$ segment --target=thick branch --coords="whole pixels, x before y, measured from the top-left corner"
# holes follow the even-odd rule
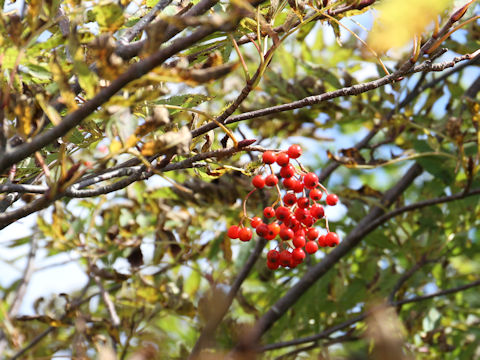
[[[364,320],[369,314],[369,312],[365,312],[357,316],[314,335],[309,336],[288,341],[280,342],[264,346],[259,349],[261,352],[273,350],[290,346],[298,345],[310,342],[316,342],[322,339],[328,338],[331,334],[345,329],[356,323]],[[428,295],[420,296],[415,297],[392,302],[390,302],[390,306],[400,306],[404,304],[422,301],[459,292],[475,287],[480,286],[480,280],[477,280],[470,283],[457,287],[439,291]]]
[[[167,59],[178,52],[188,47],[214,32],[216,28],[205,26],[192,33],[191,35],[181,38],[175,41],[169,46],[157,52],[149,57],[130,66],[128,70],[111,83],[111,85],[103,89],[95,96],[78,109],[65,117],[60,124],[42,133],[34,138],[29,142],[21,145],[6,153],[0,160],[0,173],[4,172],[11,166],[31,155],[56,139],[65,135],[99,107],[110,99],[114,95],[125,86],[132,81],[146,74],[161,64]]]

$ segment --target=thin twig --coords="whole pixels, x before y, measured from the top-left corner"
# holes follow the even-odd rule
[[[361,84],[357,84],[352,86],[332,91],[318,95],[310,96],[297,101],[243,113],[229,118],[223,124],[230,124],[241,121],[273,114],[297,109],[318,104],[325,101],[340,97],[349,96],[355,96],[361,94],[397,81],[403,76],[419,72],[442,71],[447,68],[453,67],[459,62],[471,59],[472,55],[468,54],[462,56],[456,57],[450,61],[446,61],[441,63],[432,63],[428,60],[421,64],[411,68],[401,69],[391,74],[375,80]],[[210,122],[192,131],[192,137],[197,137],[217,127],[216,123]]]
[[[173,0],[160,0],[154,7],[133,26],[127,30],[125,32],[120,38],[119,41],[120,44],[127,44],[137,36],[141,32],[145,29],[152,20],[154,20],[158,13],[164,10]]]

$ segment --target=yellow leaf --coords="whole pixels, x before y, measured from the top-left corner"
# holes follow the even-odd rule
[[[112,140],[112,141],[110,145],[110,151],[113,155],[114,154],[118,152],[122,149],[122,145],[120,141],[116,140]]]
[[[403,46],[413,39],[414,35],[421,35],[429,24],[433,22],[452,2],[451,0],[385,0],[376,8],[379,12],[379,16],[375,22],[370,35],[370,43],[372,47],[379,51],[385,51],[392,48],[398,48]]]

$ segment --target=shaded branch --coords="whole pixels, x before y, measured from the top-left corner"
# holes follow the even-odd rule
[[[280,342],[263,346],[257,351],[262,352],[269,351],[290,346],[298,345],[310,342],[317,342],[322,339],[328,338],[331,334],[345,329],[356,323],[364,320],[371,312],[365,312],[357,316],[314,335],[309,336],[288,341]],[[477,280],[470,283],[460,286],[436,292],[428,295],[418,296],[408,299],[391,302],[389,304],[394,307],[409,303],[418,302],[463,291],[475,287],[480,286],[480,280]]]
[[[230,289],[224,302],[221,303],[221,306],[207,322],[195,344],[189,357],[189,359],[194,359],[199,353],[206,346],[213,336],[217,328],[226,314],[238,292],[241,286],[249,274],[255,264],[260,257],[262,252],[268,241],[261,237],[257,242],[254,249],[238,274]],[[263,207],[267,207],[267,199],[265,193],[261,191],[262,203]]]

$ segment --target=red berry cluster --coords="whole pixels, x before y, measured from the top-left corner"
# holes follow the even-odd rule
[[[326,205],[333,206],[339,202],[336,194],[329,194],[326,188],[320,184],[316,174],[304,171],[297,159],[302,155],[302,148],[298,145],[291,145],[286,152],[265,151],[262,157],[264,168],[269,170],[267,175],[257,175],[252,179],[252,183],[255,188],[246,197],[244,203],[244,213],[239,225],[233,225],[229,227],[227,234],[231,239],[239,239],[245,242],[252,240],[253,233],[251,229],[243,226],[243,221],[248,218],[251,226],[258,235],[269,241],[279,237],[278,245],[267,253],[267,266],[273,270],[278,268],[279,266],[293,268],[302,263],[306,256],[305,252],[313,254],[321,247],[333,247],[339,244],[339,238],[337,234],[329,231],[328,222],[325,216],[324,208],[320,203],[324,193]],[[273,221],[265,223],[260,217],[249,218],[246,212],[246,202],[249,196],[256,190],[266,187],[276,188],[279,198],[270,206],[263,208],[263,216]],[[321,235],[318,229],[314,226],[319,219],[325,219],[326,235]],[[276,174],[273,167],[274,163],[280,167],[280,171]],[[299,167],[292,165],[291,159],[295,159]],[[280,183],[285,188],[282,193]]]

